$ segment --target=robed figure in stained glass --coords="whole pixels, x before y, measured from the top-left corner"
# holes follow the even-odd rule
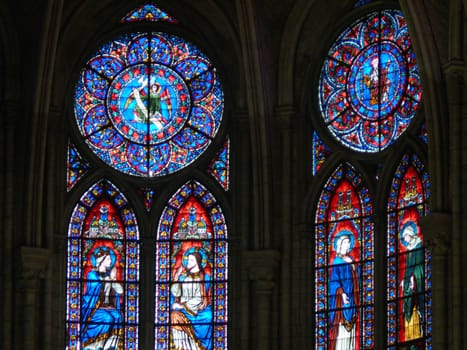
[[[207,350],[212,349],[212,318],[213,316],[211,304],[211,277],[205,270],[207,262],[206,252],[203,248],[191,247],[184,252],[181,264],[175,272],[173,278],[174,282],[171,287],[171,314],[172,332],[171,349],[180,350]]]
[[[423,287],[425,278],[424,269],[424,253],[422,247],[422,239],[417,235],[418,229],[417,224],[412,221],[407,221],[403,226],[401,232],[401,244],[406,248],[405,261],[405,267],[403,273],[403,278],[400,285],[403,298],[402,304],[404,324],[405,341],[421,338],[423,334],[422,327],[423,323],[424,295]]]
[[[329,293],[329,305],[331,310],[329,314],[330,330],[330,350],[352,350],[357,349],[358,323],[359,289],[359,271],[358,267],[350,253],[354,245],[354,235],[349,229],[343,229],[337,233],[334,237],[332,246],[335,252],[335,256],[332,262],[332,268],[330,276]]]
[[[81,332],[81,340],[83,349],[95,350],[99,349],[106,350],[123,349],[122,311],[122,301],[123,287],[117,280],[116,254],[112,249],[106,246],[98,246],[93,251],[90,256],[92,268],[86,274],[82,302],[82,315],[83,328]]]
[[[155,126],[157,130],[162,130],[170,119],[171,107],[170,95],[167,89],[163,89],[159,83],[155,82],[148,84],[148,78],[141,78],[137,81],[140,85],[134,88],[125,103],[125,109],[132,108],[135,120],[135,121],[143,123],[149,122]]]

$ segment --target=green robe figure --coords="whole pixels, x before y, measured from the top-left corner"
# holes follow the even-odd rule
[[[402,243],[407,246],[406,263],[403,280],[401,284],[403,299],[404,331],[405,342],[423,337],[423,330],[422,328],[424,316],[424,281],[425,277],[424,270],[424,252],[422,248],[422,240],[417,234],[417,225],[413,222],[407,222],[404,226],[401,233]]]

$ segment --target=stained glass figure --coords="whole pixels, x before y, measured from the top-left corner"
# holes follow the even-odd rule
[[[321,140],[317,133],[318,132],[313,132],[313,176],[315,176],[319,171],[328,157],[331,153],[331,151],[327,145]]]
[[[151,188],[142,188],[140,191],[143,197],[144,203],[147,211],[149,212],[152,206],[153,200],[154,200],[155,190]]]
[[[374,345],[374,321],[373,254],[374,249],[373,232],[374,226],[371,220],[372,208],[368,191],[358,173],[348,163],[338,167],[325,184],[318,203],[315,221],[316,249],[315,253],[316,343],[315,349],[372,349]]]
[[[419,218],[428,214],[428,200],[430,186],[427,173],[421,160],[416,156],[405,155],[402,160],[395,174],[391,189],[388,205],[388,323],[388,344],[390,349],[432,349],[431,335],[432,331],[431,308],[431,280],[430,253],[424,246],[424,236],[419,224]]]
[[[80,179],[83,176],[91,169],[91,165],[83,158],[77,150],[75,146],[70,142],[68,143],[67,164],[67,191],[70,191]]]
[[[230,139],[227,139],[224,144],[223,148],[219,151],[214,159],[211,163],[208,169],[210,173],[221,185],[225,191],[229,191],[229,174],[230,170],[229,166],[230,150]]]
[[[70,221],[68,235],[67,290],[67,349],[138,349],[139,243],[139,234],[135,216],[126,199],[112,183],[102,180],[90,188],[81,198],[74,209]]]
[[[195,181],[190,181],[181,187],[173,196],[163,212],[159,224],[156,245],[156,265],[155,278],[156,282],[155,299],[155,349],[227,349],[227,278],[228,258],[227,229],[222,211],[215,199],[202,185]]]
[[[386,10],[372,13],[354,23],[341,33],[329,51],[322,68],[319,84],[319,103],[323,119],[329,131],[341,144],[355,151],[373,153],[381,151],[393,144],[408,127],[420,105],[422,92],[419,74],[409,35],[406,21],[401,12],[397,10]]]
[[[177,20],[168,14],[153,3],[149,3],[143,5],[138,8],[133,10],[126,15],[121,21],[122,23],[129,22],[155,22],[160,21],[172,23],[177,23]]]
[[[80,77],[75,89],[75,116],[79,130],[88,146],[100,159],[113,168],[126,174],[142,177],[155,177],[174,173],[195,161],[208,148],[219,129],[223,115],[223,91],[216,70],[206,56],[194,45],[177,36],[158,32],[140,32],[125,35],[103,45],[89,60],[81,72]]]

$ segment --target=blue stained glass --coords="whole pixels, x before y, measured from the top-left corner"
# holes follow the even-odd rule
[[[102,180],[95,184],[81,197],[72,214],[69,226],[67,274],[67,348],[79,348],[116,347],[128,349],[136,349],[138,344],[139,280],[139,237],[134,213],[129,207],[126,199],[112,183]],[[111,285],[103,281],[112,281]]]
[[[100,159],[115,169],[124,173],[144,177],[163,176],[177,171],[187,166],[201,156],[218,132],[223,117],[223,91],[215,69],[208,58],[192,44],[176,36],[158,32],[144,32],[124,35],[102,46],[90,59],[82,71],[75,92],[75,115],[78,127],[87,144]]]
[[[322,115],[329,131],[340,143],[356,151],[372,153],[381,151],[393,144],[408,127],[418,108],[421,100],[421,85],[417,67],[408,34],[407,24],[401,12],[397,10],[385,10],[370,14],[354,23],[339,36],[332,46],[323,64],[319,87],[319,101]]]
[[[79,180],[86,173],[91,169],[91,164],[82,157],[73,144],[69,142],[68,146],[67,163],[67,191],[70,191]]]
[[[133,10],[126,15],[121,21],[122,23],[129,22],[142,22],[146,21],[151,22],[155,22],[160,21],[172,23],[177,23],[177,20],[168,14],[156,5],[152,3],[147,3]]]
[[[331,152],[327,145],[323,142],[322,141],[316,132],[313,132],[312,140],[313,144],[313,164],[312,171],[314,176],[316,175],[321,168],[328,157],[331,153]]]
[[[355,3],[354,7],[358,7],[363,6],[370,3],[374,1],[375,0],[359,0]]]
[[[208,169],[209,173],[221,184],[225,191],[229,191],[229,178],[230,168],[229,164],[230,160],[230,139],[227,139],[224,144],[222,148],[217,154],[211,163]]]
[[[181,187],[168,201],[168,206],[164,209],[159,224],[156,243],[155,296],[155,349],[166,349],[174,347],[184,348],[185,344],[202,344],[205,349],[225,348],[227,339],[227,326],[228,316],[227,299],[228,259],[227,227],[220,207],[210,192],[196,181],[190,181]],[[181,282],[189,282],[196,287],[195,297],[199,297],[206,302],[195,312],[191,312],[190,306],[180,307],[179,303],[187,301],[186,305],[190,305],[187,295],[183,290],[188,285]]]

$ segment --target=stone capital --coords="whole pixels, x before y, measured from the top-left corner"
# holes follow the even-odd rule
[[[20,248],[20,267],[21,265],[20,281],[21,281],[20,285],[25,288],[33,288],[37,286],[40,279],[43,279],[47,270],[51,255],[49,250],[44,248],[32,247],[24,246]]]
[[[244,253],[244,258],[246,262],[246,265],[248,272],[249,279],[255,281],[270,282],[274,283],[277,279],[277,275],[279,270],[280,260],[280,253],[275,250],[256,250],[254,251],[248,251]]]
[[[295,107],[292,105],[280,105],[282,106],[277,106],[275,110],[276,119],[278,126],[282,129],[288,130],[292,128],[292,123],[295,117],[296,111]]]
[[[431,249],[433,256],[444,256],[449,252],[451,245],[451,237],[450,233],[452,229],[452,221],[450,213],[437,212],[433,212],[428,215],[419,219],[419,223],[425,238],[426,246]]]

